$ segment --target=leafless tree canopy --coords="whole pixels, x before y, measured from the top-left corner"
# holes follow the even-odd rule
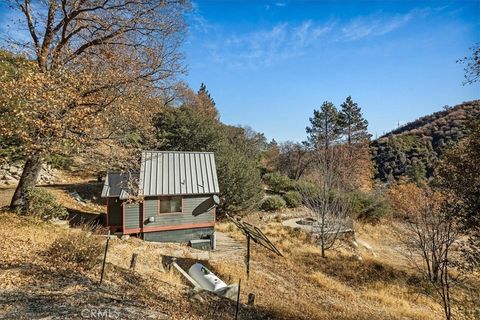
[[[460,259],[459,253],[454,251],[452,248],[454,244],[459,238],[460,232],[455,223],[454,214],[455,207],[446,201],[442,196],[431,191],[426,191],[422,199],[421,208],[417,214],[410,217],[408,224],[407,231],[404,237],[408,250],[408,257],[410,261],[424,276],[433,286],[441,300],[446,319],[448,320],[452,318],[452,304],[451,289],[454,284],[461,280],[461,272],[453,276],[452,269]]]
[[[5,107],[5,114],[0,121],[2,135],[16,137],[20,139],[26,155],[25,169],[12,202],[13,207],[25,193],[25,189],[34,186],[40,168],[39,164],[50,154],[66,149],[70,152],[84,150],[90,145],[95,147],[99,142],[114,139],[119,143],[135,141],[151,132],[151,119],[162,105],[162,94],[176,84],[176,74],[183,71],[180,47],[185,31],[184,14],[189,5],[183,1],[165,0],[50,0],[32,2],[28,0],[11,0],[10,4],[24,15],[23,23],[31,38],[27,41],[21,41],[19,37],[10,39],[10,48],[26,54],[33,63],[21,70],[16,78],[3,81],[0,90],[0,101]]]
[[[144,67],[136,76],[141,77],[151,77],[155,79],[164,79],[168,74],[169,70],[178,70],[174,68],[181,56],[178,52],[178,48],[184,29],[184,23],[182,15],[185,8],[185,1],[165,0],[160,1],[150,0],[47,0],[36,2],[32,5],[30,0],[10,0],[11,5],[19,9],[25,16],[25,23],[32,39],[24,41],[13,38],[9,40],[37,61],[39,67],[44,70],[69,67],[74,69],[81,68],[85,56],[96,56],[100,67],[102,58],[107,59],[116,53],[108,49],[122,50],[127,48],[135,62]]]
[[[287,175],[290,179],[295,180],[299,180],[307,171],[312,161],[312,156],[310,150],[304,144],[291,142],[285,142],[280,145],[280,153],[278,158],[278,162],[277,166],[279,171]]]
[[[325,257],[325,251],[332,248],[336,243],[341,233],[351,226],[351,219],[349,219],[350,205],[347,198],[338,196],[342,185],[342,177],[340,170],[344,158],[343,153],[339,148],[331,147],[326,149],[315,151],[312,163],[312,172],[308,180],[313,184],[302,185],[297,189],[301,194],[306,207],[310,210],[313,220],[312,230],[318,237],[323,257]]]

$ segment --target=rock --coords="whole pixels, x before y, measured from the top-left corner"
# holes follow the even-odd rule
[[[9,172],[13,174],[17,173],[18,175],[19,171],[19,168],[14,166],[11,166],[8,170]]]
[[[362,246],[366,249],[370,251],[372,251],[373,250],[371,246],[366,242],[360,239],[357,239],[357,241],[358,245]]]
[[[84,203],[85,201],[78,193],[77,191],[74,191],[70,193],[70,197],[71,196],[76,200],[79,202],[80,202]]]
[[[192,295],[189,298],[189,300],[194,302],[196,302],[194,301],[203,303],[205,301],[203,297],[202,297],[197,293]]]
[[[351,241],[351,246],[356,249],[358,249],[359,246],[358,243],[354,240]]]
[[[359,255],[353,255],[353,259],[357,261],[361,261],[364,259]]]

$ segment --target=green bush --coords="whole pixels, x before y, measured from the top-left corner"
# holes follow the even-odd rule
[[[164,150],[188,151],[193,150],[214,152],[220,190],[220,196],[223,200],[219,208],[219,212],[235,212],[249,210],[262,199],[263,193],[260,172],[257,166],[258,161],[245,151],[248,149],[248,143],[238,142],[247,138],[237,137],[234,143],[230,136],[230,131],[234,128],[223,124],[212,118],[199,114],[196,108],[186,106],[179,108],[165,108],[162,113],[158,115],[155,121],[157,143]]]
[[[267,198],[266,198],[262,201],[261,206],[260,208],[265,211],[274,211],[279,210],[286,207],[286,203],[284,199],[282,197],[278,196],[272,196]]]
[[[73,159],[70,157],[60,154],[53,154],[48,157],[47,162],[49,164],[54,168],[57,169],[61,169],[66,170],[70,168],[73,163]]]
[[[284,201],[285,200],[287,206],[291,208],[295,208],[300,206],[302,203],[302,198],[301,194],[297,191],[288,191],[290,192],[286,192],[283,196]]]
[[[390,207],[389,203],[385,197],[379,192],[366,193],[360,192],[356,192],[345,195],[349,198],[352,210],[352,216],[358,219],[361,219],[370,222],[378,222],[382,218],[390,214]]]
[[[299,192],[302,196],[302,198],[306,197],[307,198],[313,199],[317,198],[322,197],[321,189],[319,187],[312,183],[307,181],[299,180],[301,181],[296,181],[293,186],[295,191]]]
[[[61,236],[55,240],[47,252],[47,256],[58,265],[62,263],[69,265],[73,265],[78,266],[84,269],[91,269],[97,264],[98,258],[104,250],[104,247],[100,239],[84,232],[71,232],[64,236]]]
[[[276,172],[272,172],[274,173],[268,173],[263,176],[263,179],[264,183],[268,185],[272,191],[277,192],[287,191],[292,189],[293,187],[293,181],[286,176],[278,173]]]
[[[68,213],[64,206],[57,203],[55,198],[52,194],[47,191],[43,189],[37,188],[32,188],[26,192],[28,192],[27,196],[29,201],[28,214],[34,216],[38,217],[45,220],[56,218],[62,219],[67,217]]]

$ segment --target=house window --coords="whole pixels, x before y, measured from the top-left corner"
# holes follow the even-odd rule
[[[170,197],[161,197],[160,200],[160,212],[158,213],[181,213],[182,211],[182,200],[180,196],[172,196]]]

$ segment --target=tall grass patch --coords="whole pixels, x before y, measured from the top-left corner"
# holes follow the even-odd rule
[[[92,269],[99,261],[99,257],[104,250],[104,246],[101,240],[101,238],[81,232],[71,232],[57,238],[46,253],[48,257],[53,263],[58,265],[63,264],[70,266],[79,267],[86,270]]]

